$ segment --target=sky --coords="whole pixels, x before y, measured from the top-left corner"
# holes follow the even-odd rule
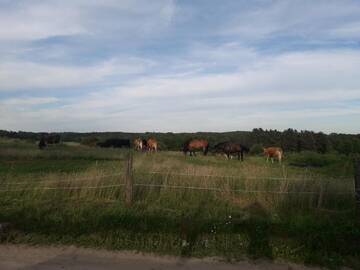
[[[246,0],[79,0],[23,0],[0,0],[0,129],[31,131],[79,131],[178,132],[250,130],[254,128],[311,130],[327,132],[360,133],[360,0],[294,0],[290,1]]]

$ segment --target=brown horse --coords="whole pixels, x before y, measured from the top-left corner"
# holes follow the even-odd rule
[[[270,147],[266,148],[263,148],[264,154],[267,158],[267,163],[270,157],[273,164],[274,161],[274,157],[278,159],[279,163],[281,163],[283,155],[283,150],[281,148],[277,147]]]
[[[158,141],[157,143],[156,139],[152,138],[149,138],[147,141],[147,148],[149,152],[156,152],[158,149]]]
[[[209,147],[209,144],[207,140],[201,139],[195,139],[185,142],[183,149],[184,154],[186,155],[188,151],[189,152],[191,157],[193,153],[195,157],[196,156],[195,151],[198,150],[202,150],[204,155],[207,155]]]

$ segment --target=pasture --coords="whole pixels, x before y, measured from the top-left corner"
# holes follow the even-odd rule
[[[352,159],[344,155],[307,153],[285,153],[284,164],[266,163],[264,156],[245,156],[244,163],[237,160],[226,160],[223,156],[217,155],[186,157],[180,152],[134,153],[133,173],[134,189],[132,207],[127,207],[124,202],[124,175],[128,151],[116,149],[101,149],[72,144],[63,144],[40,151],[34,143],[12,139],[0,139],[0,222],[10,222],[13,227],[10,233],[0,237],[0,242],[43,244],[74,244],[79,246],[134,250],[186,256],[219,256],[231,260],[248,256],[254,258],[284,259],[296,262],[330,266],[346,265],[359,268],[360,220],[354,199],[353,164]]]

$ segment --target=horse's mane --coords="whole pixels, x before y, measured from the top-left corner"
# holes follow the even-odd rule
[[[194,138],[190,138],[188,139],[184,142],[184,146],[188,146],[189,144],[193,139]]]

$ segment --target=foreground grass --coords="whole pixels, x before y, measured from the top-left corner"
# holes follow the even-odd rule
[[[236,160],[225,160],[219,156],[184,157],[181,153],[167,152],[150,155],[137,153],[134,158],[134,204],[130,208],[125,206],[123,200],[123,176],[119,175],[124,169],[124,152],[120,151],[61,146],[37,154],[25,155],[22,151],[32,151],[30,145],[28,150],[8,148],[14,154],[7,157],[1,154],[0,179],[1,183],[0,210],[0,221],[12,222],[14,229],[11,233],[1,238],[1,242],[44,244],[65,244],[112,249],[126,249],[186,256],[221,256],[231,260],[249,256],[253,258],[266,257],[272,259],[281,258],[297,262],[330,266],[348,265],[355,268],[359,266],[360,224],[352,194],[353,184],[348,160],[335,161],[320,167],[303,168],[289,165],[267,164],[259,157],[249,157],[242,163]],[[334,165],[345,172],[342,178],[329,176]],[[263,191],[267,190],[285,193],[250,193],[241,191]],[[165,186],[198,187],[198,190],[169,187]],[[289,179],[285,181],[273,180],[268,177]],[[221,191],[205,190],[219,187]],[[153,184],[151,188],[139,184]],[[43,191],[42,187],[55,188]],[[99,187],[94,190],[87,187]],[[319,194],[323,190],[321,200]]]

